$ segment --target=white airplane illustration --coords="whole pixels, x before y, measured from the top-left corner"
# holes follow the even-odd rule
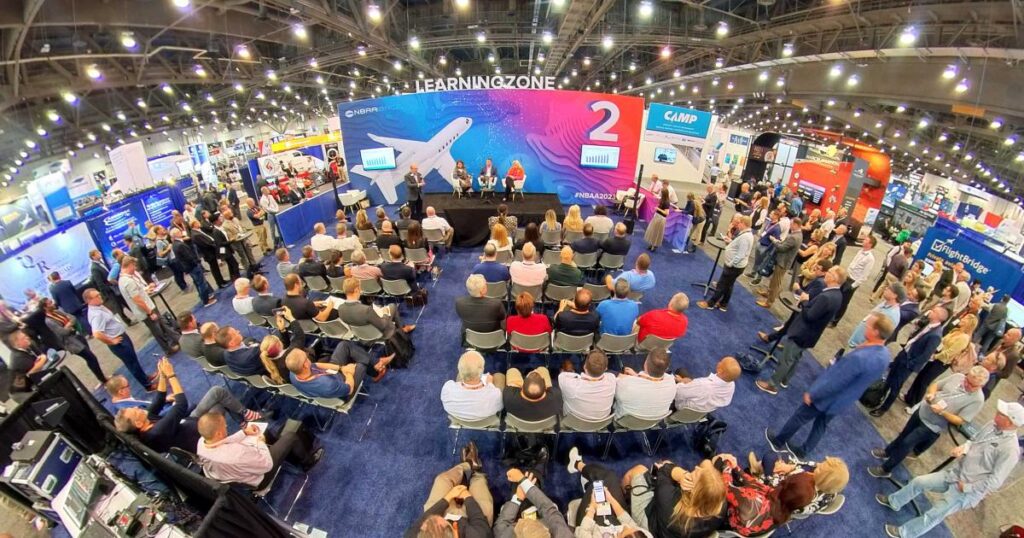
[[[425,142],[367,134],[369,138],[380,144],[394,148],[399,154],[396,160],[396,168],[390,170],[372,171],[365,171],[362,165],[353,166],[352,173],[368,178],[379,188],[388,204],[397,203],[397,187],[404,183],[404,177],[412,164],[416,164],[420,173],[425,177],[434,169],[447,181],[452,184],[452,173],[455,167],[455,161],[450,152],[455,141],[468,131],[472,124],[472,118],[460,117],[452,121],[429,140]]]

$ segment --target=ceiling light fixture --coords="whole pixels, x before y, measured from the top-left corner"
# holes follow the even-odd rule
[[[830,78],[837,78],[842,74],[843,70],[842,65],[836,64],[830,68],[829,75]]]
[[[717,26],[715,32],[717,37],[724,37],[728,35],[729,31],[729,27],[728,23],[724,21],[720,21]]]
[[[419,50],[421,45],[419,38],[416,36],[411,36],[409,39],[409,46],[414,50]]]
[[[957,84],[954,89],[957,94],[961,94],[966,92],[969,88],[969,84],[967,79],[961,79]]]
[[[917,39],[917,33],[916,29],[912,26],[907,26],[901,33],[898,38],[899,44],[903,46],[909,46],[915,43]]]
[[[379,22],[382,18],[382,13],[380,8],[381,7],[374,3],[370,3],[367,7],[367,15],[370,20],[374,22]]]
[[[243,59],[247,59],[251,58],[251,53],[249,48],[243,44],[239,44],[235,49],[236,54]]]
[[[486,42],[486,33],[482,31],[481,31],[477,33],[476,38],[476,39],[478,43],[482,43]]]
[[[783,45],[782,54],[783,57],[789,57],[793,55],[794,51],[794,45],[791,43],[787,43]]]
[[[87,77],[93,80],[98,80],[102,78],[102,73],[96,64],[91,64],[86,67],[85,74],[86,72]]]
[[[133,32],[126,31],[121,33],[120,40],[123,47],[127,49],[133,49],[137,46],[137,42],[134,36]]]
[[[666,59],[671,57],[672,52],[669,46],[666,45],[661,49],[660,54],[661,57]]]
[[[957,67],[953,64],[949,64],[944,70],[942,74],[942,78],[948,80],[954,79],[957,73]]]
[[[646,19],[650,18],[653,13],[653,3],[649,0],[642,0],[639,5],[638,11],[639,15],[642,19]]]

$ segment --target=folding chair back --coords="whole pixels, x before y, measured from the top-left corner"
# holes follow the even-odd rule
[[[352,333],[348,325],[339,318],[339,319],[330,320],[325,322],[316,322],[321,334],[327,337],[336,339],[347,340],[352,339]]]
[[[624,264],[624,256],[620,255],[606,254],[602,254],[599,261],[600,266],[605,269],[612,270],[617,270],[622,268]]]
[[[449,427],[453,429],[464,429],[481,430],[498,431],[500,426],[500,415],[495,415],[479,420],[466,420],[460,419],[449,414],[448,416],[450,424]]]
[[[402,242],[406,242],[408,233],[407,229],[401,228],[398,231],[399,236]]]
[[[496,262],[508,265],[513,262],[513,253],[509,250],[499,250],[496,254]]]
[[[575,298],[576,291],[576,287],[551,284],[547,284],[545,291],[545,297],[550,301],[557,303],[563,299],[572,300]]]
[[[319,334],[319,328],[314,320],[310,319],[301,319],[297,321],[300,326],[306,334]]]
[[[383,340],[383,335],[379,329],[372,325],[351,325],[350,328],[352,332],[354,339],[366,343],[376,343]]]
[[[705,417],[707,413],[685,408],[679,408],[667,417],[666,423],[674,425],[693,424],[701,421]]]
[[[468,346],[481,352],[494,351],[503,347],[506,342],[506,336],[503,330],[498,330],[487,332],[480,332],[469,329],[465,330],[465,340]]]
[[[328,292],[331,288],[330,284],[322,277],[317,275],[304,277],[304,282],[309,289],[320,292]]]
[[[627,415],[615,419],[614,421],[616,428],[631,431],[644,431],[651,430],[659,426],[664,419],[668,416],[668,412],[660,417],[656,418],[644,418],[631,415]]]
[[[587,282],[582,286],[592,293],[592,302],[598,302],[611,298],[611,291],[603,284],[595,284]]]
[[[253,312],[248,312],[244,316],[250,324],[260,327],[267,327],[268,325],[267,320],[262,316]]]
[[[598,254],[596,251],[592,253],[574,253],[574,263],[581,269],[590,269],[596,266]]]
[[[375,230],[371,228],[372,229],[361,230],[357,230],[357,235],[361,243],[365,245],[375,242],[376,238],[376,234]]]
[[[644,351],[648,352],[657,349],[667,350],[672,346],[675,341],[674,339],[667,339],[659,337],[655,335],[647,335],[638,345],[637,347],[639,351]]]
[[[580,230],[579,232],[575,231],[565,231],[563,235],[563,243],[567,243],[570,244],[578,239],[583,238],[583,234]]]
[[[505,299],[508,294],[508,281],[502,281],[498,282],[486,282],[487,287],[486,296],[492,298]]]
[[[556,246],[552,248],[546,248],[543,253],[542,258],[542,262],[546,265],[555,265],[560,263],[560,249]]]
[[[351,263],[352,259],[352,254],[356,251],[351,249],[349,250],[345,250],[341,251],[341,258],[343,263]]]
[[[594,421],[581,418],[570,413],[566,413],[561,419],[560,424],[560,430],[564,432],[569,431],[584,433],[592,433],[607,431],[613,420],[613,415],[610,415],[600,420]]]
[[[546,333],[535,335],[527,335],[513,331],[509,336],[509,343],[516,348],[530,352],[546,353],[550,348],[550,334]]]
[[[329,275],[328,279],[331,286],[331,292],[344,293],[344,289],[343,288],[345,277],[330,277]]]
[[[327,249],[329,250],[315,251],[315,253],[319,260],[323,262],[327,262],[333,259],[333,256],[337,254],[338,251],[331,249]]]
[[[505,431],[525,433],[556,434],[555,429],[558,417],[554,416],[538,421],[528,421],[511,414],[506,414],[505,421]]]
[[[407,261],[417,264],[422,264],[430,262],[426,248],[407,248],[405,251]]]
[[[609,234],[608,232],[599,233],[594,231],[593,236],[598,242],[602,242],[606,239],[608,238]]]
[[[393,297],[404,297],[412,293],[412,290],[407,281],[403,280],[395,280],[381,279],[381,284],[384,292]]]
[[[359,279],[360,286],[362,294],[369,295],[378,295],[383,291],[380,282],[374,278],[369,278],[367,279]]]
[[[444,236],[443,232],[439,229],[424,229],[423,231],[425,239],[432,244],[439,243],[444,244]]]
[[[560,245],[561,241],[561,230],[546,230],[542,233],[541,238],[542,242],[547,246],[552,246],[554,247]]]
[[[643,292],[633,291],[631,290],[628,294],[627,298],[638,302],[642,301],[644,294]]]
[[[631,354],[636,344],[637,331],[627,335],[614,335],[606,333],[602,333],[598,339],[596,347],[608,354]]]
[[[523,261],[523,253],[522,249],[515,249],[513,257],[514,261]]]
[[[382,263],[381,255],[379,249],[375,246],[371,246],[363,249],[364,254],[368,263],[372,265],[378,265]]]
[[[594,333],[576,336],[556,331],[554,334],[552,347],[555,352],[566,353],[574,353],[585,354],[590,351],[594,343]]]
[[[512,282],[510,294],[513,299],[523,292],[527,292],[534,298],[535,302],[541,301],[543,297],[543,285],[531,286],[523,286]]]

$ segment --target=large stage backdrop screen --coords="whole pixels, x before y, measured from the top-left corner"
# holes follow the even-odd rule
[[[345,156],[354,188],[367,189],[373,203],[403,203],[406,199],[405,175],[415,163],[427,182],[425,192],[452,192],[452,173],[457,160],[463,160],[475,184],[487,157],[492,157],[500,183],[514,160],[521,162],[526,174],[525,192],[557,193],[563,203],[590,203],[613,198],[616,191],[633,185],[643,114],[643,100],[637,97],[573,91],[495,89],[412,94],[339,104],[339,111]],[[381,162],[363,163],[362,155],[373,155],[372,149],[392,147],[396,155],[394,166],[382,166]],[[595,146],[610,147],[603,154]]]

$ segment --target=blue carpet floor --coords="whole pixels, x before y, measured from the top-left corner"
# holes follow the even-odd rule
[[[369,395],[357,404],[350,417],[337,416],[328,432],[319,435],[327,454],[313,472],[289,520],[304,522],[338,537],[397,537],[419,515],[434,476],[458,461],[452,454],[454,433],[449,431],[438,394],[444,381],[454,377],[460,350],[460,326],[453,300],[465,293],[464,282],[479,252],[462,249],[438,258],[444,273],[430,290],[429,305],[422,309],[403,308],[404,321],[418,324],[412,338],[418,350],[409,369],[390,371],[382,382],[367,384]],[[713,261],[702,253],[683,255],[660,249],[652,258],[658,286],[644,297],[642,310],[664,307],[672,294],[682,290],[691,297],[689,332],[672,348],[673,368],[684,366],[695,375],[707,375],[722,356],[744,352],[756,339],[755,332],[778,323],[770,313],[756,306],[749,290],[737,285],[729,312],[705,311],[694,306],[701,292],[690,283],[706,280]],[[869,477],[864,468],[877,463],[868,451],[885,443],[860,410],[852,409],[835,419],[813,457],[843,457],[852,472],[845,506],[834,516],[816,516],[793,524],[796,536],[880,536],[884,522],[903,522],[914,515],[909,507],[896,515],[874,502],[874,493],[894,491],[888,483]],[[748,451],[768,451],[763,432],[767,426],[777,431],[798,405],[803,391],[823,369],[807,355],[798,367],[790,389],[772,397],[756,389],[749,374],[739,380],[733,404],[715,415],[729,424],[719,450],[737,455],[743,462]],[[699,462],[686,430],[673,430],[653,459],[645,455],[637,434],[616,435],[616,448],[605,464],[621,472],[638,463],[669,459],[690,468]],[[546,480],[545,490],[563,510],[570,499],[580,497],[578,476],[569,477],[563,464],[571,444],[580,446],[586,460],[597,463],[604,437],[563,435]],[[477,441],[495,500],[500,504],[512,494],[499,458],[498,435],[481,432],[463,432],[459,445],[471,439]],[[192,401],[197,401],[210,383],[223,383],[207,376],[180,352],[173,360]],[[230,298],[234,290],[223,290],[217,305],[196,311],[197,319],[244,328],[246,322],[231,309]],[[293,476],[283,476],[268,500],[283,514],[300,486]],[[269,259],[265,265],[275,294],[283,295],[282,283]],[[147,370],[152,370],[156,353],[151,341],[140,355]],[[627,266],[644,250],[639,228]],[[928,534],[931,538],[951,536],[944,524]],[[906,481],[908,473],[901,466],[895,476]],[[309,410],[302,410],[303,417],[313,425]],[[287,406],[282,414],[298,412],[294,406]],[[296,260],[302,243],[291,249]],[[493,372],[494,358],[488,358],[488,370]],[[259,330],[250,330],[253,337],[263,337]],[[245,389],[233,386],[238,395]]]

